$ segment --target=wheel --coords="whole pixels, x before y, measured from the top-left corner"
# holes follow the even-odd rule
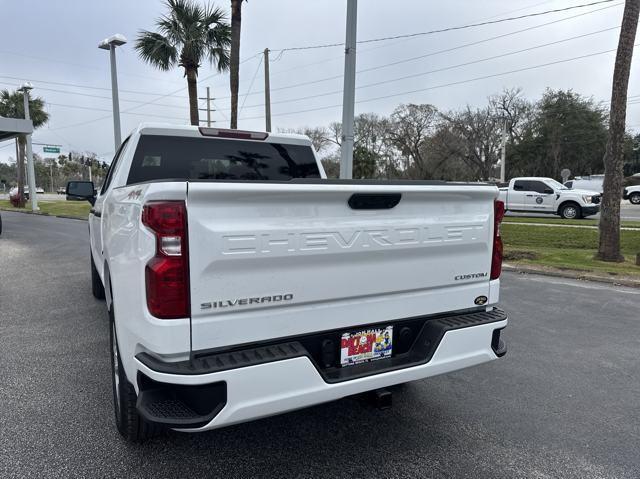
[[[163,430],[158,426],[150,423],[144,420],[139,414],[136,407],[137,396],[134,388],[127,378],[121,362],[116,332],[113,311],[113,307],[109,313],[110,319],[110,343],[112,374],[112,387],[116,427],[119,433],[127,440],[133,442],[142,442],[159,434]]]
[[[565,219],[577,219],[581,218],[582,214],[581,213],[581,209],[579,205],[575,203],[566,203],[561,206],[559,213],[561,217]]]
[[[104,287],[97,270],[92,256],[91,251],[90,252],[91,274],[92,292],[93,296],[98,299],[105,300],[105,292]]]
[[[637,193],[632,193],[629,197],[630,204],[631,203],[635,205],[639,205],[640,203],[640,193],[635,192]]]

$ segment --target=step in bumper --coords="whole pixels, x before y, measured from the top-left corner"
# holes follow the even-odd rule
[[[396,384],[438,375],[481,364],[503,356],[506,352],[506,344],[499,334],[507,326],[507,316],[502,310],[496,309],[489,312],[477,312],[427,320],[403,361],[382,360],[341,369],[347,372],[347,377],[342,377],[331,367],[323,368],[300,340],[208,355],[205,362],[192,361],[190,366],[184,363],[163,363],[148,355],[137,355],[135,361],[138,372],[138,409],[146,419],[177,430],[202,431],[269,416]],[[420,348],[421,339],[428,345]],[[416,360],[418,354],[424,355],[421,360]]]

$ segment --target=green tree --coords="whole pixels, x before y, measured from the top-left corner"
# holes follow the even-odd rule
[[[353,178],[358,179],[370,179],[376,177],[378,162],[378,158],[375,152],[361,145],[355,145],[353,153]]]
[[[8,118],[24,118],[24,98],[23,93],[19,91],[11,92],[5,89],[0,92],[0,116]],[[20,200],[19,206],[23,208],[25,204],[24,191],[24,168],[26,156],[26,136],[22,135],[17,140],[18,147],[17,170],[17,182]],[[30,117],[33,123],[34,129],[41,127],[48,121],[49,116],[45,109],[45,104],[43,99],[38,97],[34,98],[29,98],[29,107]]]
[[[607,114],[597,103],[570,90],[547,90],[535,105],[528,121],[521,126],[518,135],[513,137],[507,147],[507,177],[520,176],[549,176],[559,179],[561,170],[567,168],[575,175],[585,175],[602,173],[603,166],[602,159],[606,143],[607,131],[606,124]]]
[[[175,66],[183,68],[187,80],[191,125],[199,125],[197,82],[198,71],[203,61],[208,60],[220,73],[229,69],[229,48],[231,41],[231,32],[223,10],[210,5],[202,6],[192,0],[167,0],[165,5],[170,12],[156,21],[158,32],[141,31],[135,43],[135,48],[142,59],[161,70],[166,71]]]

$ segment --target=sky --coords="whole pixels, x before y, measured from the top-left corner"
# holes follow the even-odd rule
[[[526,99],[538,100],[546,88],[568,89],[606,103],[610,96],[613,67],[624,1],[617,0],[599,5],[471,28],[357,45],[356,114],[372,112],[388,116],[399,103],[430,103],[442,111],[486,105],[487,97],[508,88],[521,88]],[[163,73],[139,59],[132,45],[141,30],[154,30],[154,21],[167,10],[161,0],[0,0],[0,88],[14,89],[27,80],[34,85],[33,94],[46,100],[50,122],[34,133],[33,142],[60,145],[62,151],[92,151],[109,163],[114,151],[108,52],[96,48],[100,40],[118,32],[130,41],[117,49],[118,75],[123,138],[143,120],[188,124],[186,81],[179,67]],[[264,130],[264,77],[261,52],[269,47],[273,130],[325,125],[341,119],[344,46],[287,51],[283,49],[345,42],[346,0],[249,0],[243,7],[240,74],[239,129]],[[360,0],[358,6],[358,41],[409,34],[507,18],[588,3],[597,0],[450,0],[446,2],[431,0]],[[229,78],[205,63],[199,70],[199,97],[204,97],[208,85],[213,95],[215,127],[229,127]],[[628,128],[640,131],[640,102],[628,106]],[[629,95],[640,95],[637,54],[632,67]],[[13,142],[0,143],[0,162],[14,156]],[[214,3],[228,11],[230,1],[219,1]],[[43,146],[36,144],[33,151],[42,155]]]

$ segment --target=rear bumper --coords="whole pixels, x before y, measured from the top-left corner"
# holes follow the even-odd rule
[[[507,324],[506,314],[495,308],[492,312],[477,312],[423,320],[423,324],[410,349],[389,359],[346,368],[324,367],[318,360],[319,356],[304,346],[304,341],[292,341],[196,357],[189,363],[163,363],[145,354],[135,356],[139,391],[138,410],[149,420],[178,430],[202,431],[273,415],[392,385],[434,376],[487,362],[506,354],[506,346],[500,337],[500,332]],[[158,416],[154,411],[168,411],[162,405],[153,401],[166,401],[173,406],[184,396],[188,405],[178,411],[181,417]]]
[[[581,209],[583,216],[589,216],[597,214],[600,210],[600,205],[597,205],[593,206],[583,206]]]

